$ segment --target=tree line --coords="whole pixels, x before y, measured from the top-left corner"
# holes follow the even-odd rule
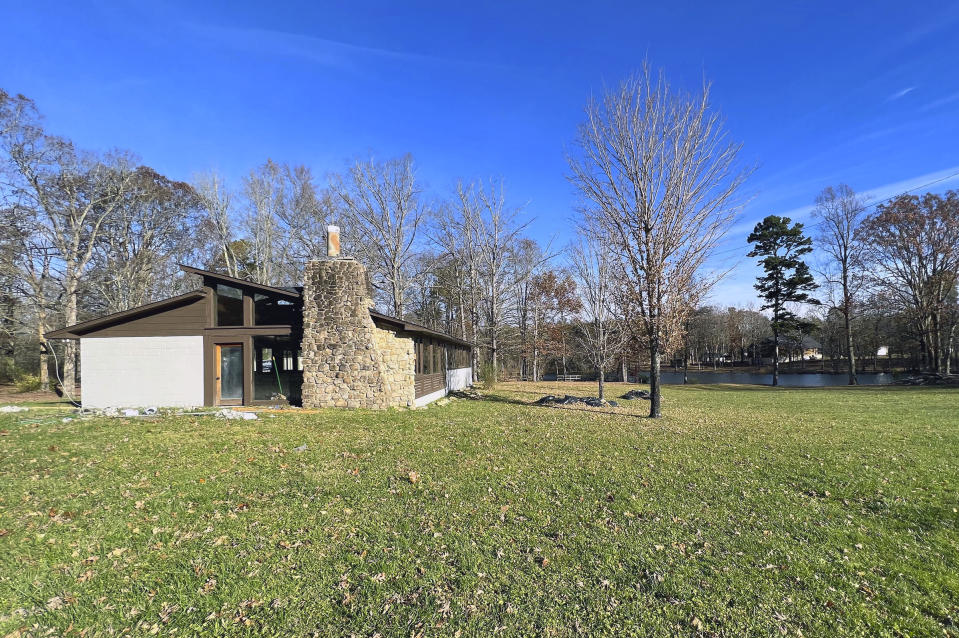
[[[774,386],[778,381],[779,348],[781,337],[815,330],[828,345],[833,359],[844,358],[850,385],[857,385],[857,356],[876,357],[880,346],[912,354],[911,368],[950,375],[955,354],[956,329],[959,322],[957,287],[959,280],[959,192],[917,195],[903,194],[872,206],[847,185],[825,188],[815,199],[813,234],[807,236],[803,224],[772,214],[756,225],[748,240],[755,246],[748,256],[759,257],[764,273],[755,285],[764,301],[762,309],[770,311],[774,346]],[[818,280],[803,257],[812,252],[814,243],[821,251]],[[799,308],[806,308],[807,316],[798,316]],[[822,299],[813,296],[819,289]]]
[[[852,384],[861,359],[877,340],[911,355],[917,368],[949,371],[956,328],[956,277],[959,254],[958,194],[898,197],[871,208],[847,186],[827,189],[817,198],[814,236],[807,236],[802,224],[773,215],[760,222],[749,237],[764,272],[757,284],[762,307],[717,309],[704,305],[721,274],[710,269],[710,259],[746,202],[742,187],[754,170],[739,159],[741,145],[730,139],[705,83],[697,93],[677,90],[647,62],[635,75],[588,102],[568,154],[568,181],[578,196],[573,220],[577,236],[565,247],[531,239],[527,213],[507,195],[504,180],[462,179],[443,194],[426,189],[412,156],[345,161],[343,169],[318,178],[309,167],[268,159],[235,182],[212,170],[180,182],[146,167],[129,151],[92,152],[47,131],[37,106],[29,98],[0,91],[0,274],[5,292],[0,300],[5,377],[36,372],[40,386],[50,385],[48,354],[57,354],[64,387],[72,388],[77,376],[75,344],[48,345],[42,334],[55,327],[184,292],[196,286],[176,265],[186,263],[271,285],[299,285],[305,262],[325,256],[325,226],[341,225],[344,251],[368,266],[379,310],[473,341],[475,376],[532,379],[586,370],[597,377],[601,397],[605,377],[642,369],[651,386],[650,416],[660,416],[661,363],[759,363],[768,348],[794,350],[797,336],[816,334],[836,360],[846,360]],[[823,259],[811,268],[806,262],[814,244]]]

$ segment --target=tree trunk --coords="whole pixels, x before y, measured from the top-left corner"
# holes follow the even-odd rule
[[[653,334],[650,339],[650,418],[661,418],[660,365],[660,358],[658,329],[658,325],[653,329]]]
[[[532,342],[532,376],[531,381],[538,381],[538,320],[538,313],[534,306],[533,315]]]
[[[949,332],[949,335],[945,345],[944,370],[943,370],[946,375],[950,375],[951,374],[954,345],[956,325],[954,323]]]
[[[70,397],[76,393],[76,361],[77,355],[76,350],[77,340],[70,339],[65,341],[63,352],[63,373],[62,380],[64,392]],[[71,326],[77,323],[78,307],[77,283],[72,276],[68,273],[65,294],[66,305],[65,310],[65,325]]]
[[[41,353],[39,357],[39,369],[40,389],[47,392],[50,388],[48,361],[49,356],[47,353],[51,345],[46,340],[43,335],[44,329],[44,325],[41,321],[38,326],[38,330],[40,343]]]
[[[604,371],[602,367],[598,367],[598,398],[603,401],[604,398]]]
[[[848,308],[844,314],[845,329],[846,343],[848,355],[848,385],[858,385],[858,381],[856,371],[856,365],[853,341],[851,329],[851,323]]]
[[[475,345],[471,348],[472,354],[471,360],[472,372],[472,377],[474,382],[479,381],[479,357],[478,336],[478,332],[477,323],[474,316],[474,320],[472,323],[472,343]]]
[[[496,331],[494,328],[491,332],[491,354],[492,376],[494,384],[498,379],[497,339]]]
[[[683,383],[684,385],[688,384],[688,371],[690,354],[688,348],[687,348],[685,352],[683,374]]]
[[[568,376],[567,363],[567,358],[566,339],[564,334],[562,341],[562,359],[563,373],[564,377]]]
[[[779,337],[778,330],[774,328],[773,330],[774,338],[773,377],[772,386],[778,386],[779,380]]]

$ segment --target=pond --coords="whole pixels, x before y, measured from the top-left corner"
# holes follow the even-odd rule
[[[689,370],[687,381],[691,384],[737,384],[772,385],[772,374],[742,372],[702,371]],[[848,374],[818,373],[779,373],[779,385],[787,387],[810,387],[843,386],[848,384]],[[888,373],[859,373],[857,377],[860,385],[883,385],[892,384],[895,375]],[[683,372],[670,372],[662,371],[662,380],[663,384],[683,384]]]

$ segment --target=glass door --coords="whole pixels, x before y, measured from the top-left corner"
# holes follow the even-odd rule
[[[241,405],[243,401],[243,344],[216,344],[216,373],[217,405]]]

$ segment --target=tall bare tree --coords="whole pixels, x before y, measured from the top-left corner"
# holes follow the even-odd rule
[[[569,158],[572,181],[585,199],[585,213],[608,238],[618,269],[630,284],[623,291],[628,313],[648,345],[650,364],[651,417],[661,417],[660,364],[664,338],[669,326],[682,327],[693,287],[708,288],[716,279],[701,276],[703,266],[732,221],[742,202],[736,197],[751,170],[738,167],[739,144],[728,141],[721,118],[710,108],[708,84],[695,96],[671,89],[662,72],[654,72],[647,62],[641,71],[587,104],[585,121],[579,128],[574,151]]]
[[[234,222],[234,195],[221,175],[214,170],[194,177],[192,185],[200,204],[207,214],[202,226],[210,239],[215,254],[212,261],[220,265],[227,275],[234,277],[241,277],[240,261],[235,253],[236,241]]]
[[[818,248],[827,256],[827,265],[820,273],[826,282],[833,306],[843,313],[845,348],[847,353],[848,385],[858,385],[853,329],[854,310],[864,283],[864,248],[859,228],[866,212],[866,203],[846,183],[835,187],[827,187],[816,197],[814,214],[817,219]]]
[[[29,211],[33,218],[31,231],[39,236],[38,243],[55,254],[50,266],[62,288],[63,321],[69,325],[78,321],[78,296],[83,277],[89,266],[103,226],[125,202],[135,180],[136,163],[128,153],[113,153],[99,155],[78,150],[69,140],[45,133],[34,103],[23,96],[12,96],[0,90],[0,129],[5,160],[5,192],[16,201],[20,210]],[[68,392],[74,392],[76,377],[76,343],[69,340],[64,348],[63,383]]]
[[[128,309],[178,292],[177,261],[190,261],[199,245],[195,230],[201,219],[199,203],[193,190],[188,184],[171,180],[146,167],[140,167],[124,202],[110,218],[105,221],[96,243],[87,284],[97,293],[95,307],[101,311],[114,312]]]
[[[534,274],[538,268],[552,257],[547,251],[537,251],[537,255],[531,260],[523,249],[522,234],[529,222],[521,223],[518,219],[519,209],[507,207],[504,184],[491,182],[487,188],[480,186],[469,189],[473,202],[469,207],[473,212],[470,218],[469,227],[478,260],[478,276],[481,293],[479,299],[488,336],[488,345],[494,380],[499,373],[499,350],[502,332],[506,324],[510,298],[514,296],[518,287]]]
[[[869,247],[869,265],[876,282],[909,311],[916,329],[924,362],[923,367],[935,372],[944,371],[954,329],[950,324],[950,299],[954,296],[959,276],[959,191],[950,191],[942,195],[928,193],[922,196],[903,195],[877,207],[877,211],[863,222],[863,240]]]
[[[370,268],[373,286],[385,295],[387,305],[395,316],[402,317],[405,313],[406,298],[410,284],[415,275],[413,270],[416,254],[415,246],[429,209],[423,201],[421,187],[417,182],[412,155],[406,155],[400,158],[380,162],[373,160],[354,162],[345,175],[335,180],[333,188],[342,202],[347,232],[345,239],[351,251]]]
[[[434,270],[442,270],[441,280],[452,307],[455,307],[456,321],[449,326],[450,333],[465,339],[470,339],[475,343],[477,314],[475,309],[476,283],[476,261],[471,236],[467,234],[469,225],[468,218],[473,213],[467,202],[463,202],[459,196],[463,191],[463,184],[457,184],[457,203],[441,203],[433,212],[433,219],[427,230],[432,243],[437,250],[433,262]]]
[[[598,376],[598,398],[605,399],[605,374],[617,360],[626,342],[627,334],[623,327],[621,318],[614,305],[615,300],[613,274],[610,262],[611,257],[608,243],[601,232],[593,232],[589,229],[581,229],[579,239],[569,250],[571,269],[576,280],[579,294],[582,300],[582,323],[579,333],[579,339],[589,361],[596,369]]]

